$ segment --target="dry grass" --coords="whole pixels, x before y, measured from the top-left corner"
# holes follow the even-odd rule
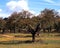
[[[37,43],[39,44],[35,43],[37,44],[20,44],[8,45],[0,45],[0,48],[60,48],[60,44],[41,44]]]
[[[60,34],[56,33],[52,33],[54,34],[50,33],[49,35],[46,33],[39,34],[41,35],[38,37],[36,37],[36,41],[37,41],[39,42],[31,43],[29,41],[31,41],[32,40],[31,35],[32,34],[20,34],[22,33],[17,34],[19,33],[15,34],[11,33],[13,34],[0,34],[0,48],[60,48],[60,35],[59,37]],[[28,41],[28,42],[29,43],[27,43],[23,41]],[[20,43],[19,44],[19,42],[20,42]]]

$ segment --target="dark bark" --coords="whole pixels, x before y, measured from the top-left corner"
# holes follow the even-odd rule
[[[31,32],[32,36],[32,42],[35,42],[35,36],[36,32],[40,29],[39,26],[41,24],[37,24],[36,29],[35,27],[35,31],[31,26],[28,25],[28,31]]]
[[[35,34],[32,34],[32,42],[35,42]]]
[[[3,28],[2,34],[4,34],[5,30],[5,28]]]

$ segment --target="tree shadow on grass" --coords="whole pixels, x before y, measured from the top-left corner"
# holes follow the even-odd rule
[[[56,37],[60,37],[60,33],[59,35],[55,35]]]
[[[13,44],[20,44],[27,43],[31,43],[33,42],[29,40],[25,41],[13,40],[11,41],[4,41],[0,42],[0,44],[8,45]]]
[[[41,41],[38,40],[34,42],[30,41],[32,40],[22,41],[17,40],[14,40],[10,41],[4,41],[0,42],[0,44],[7,45],[18,44],[26,44],[37,43],[46,44],[44,42],[40,40]]]
[[[24,38],[27,37],[25,38],[29,37],[33,37],[30,35],[24,36],[16,35],[13,37],[22,38],[22,37]]]

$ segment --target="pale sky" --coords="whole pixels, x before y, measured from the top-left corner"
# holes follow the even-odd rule
[[[50,9],[54,9],[59,12],[60,12],[60,0],[0,0],[0,17],[4,17],[2,18],[7,17],[10,15],[11,15],[11,13],[15,11],[20,12],[22,9],[27,10],[36,15],[37,14],[38,14],[43,10],[46,8]]]

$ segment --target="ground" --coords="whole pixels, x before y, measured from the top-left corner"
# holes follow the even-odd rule
[[[31,34],[29,34],[17,33],[13,34],[15,33],[11,33],[9,34],[0,34],[0,48],[60,48],[60,33],[49,33],[51,34],[45,33],[41,33],[40,36],[36,36],[35,39],[36,37],[35,41],[36,40],[34,43],[30,41],[32,40]]]

